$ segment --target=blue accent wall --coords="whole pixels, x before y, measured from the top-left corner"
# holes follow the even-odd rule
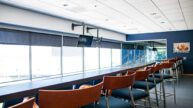
[[[188,59],[183,61],[184,65],[184,73],[189,73],[193,74],[193,30],[189,30],[185,31],[178,31],[168,32],[152,33],[139,34],[135,34],[127,35],[127,41],[136,40],[143,40],[160,39],[167,39],[167,56],[168,58],[177,57],[188,57],[186,58]],[[190,48],[191,46],[190,53],[173,53],[173,43],[177,43],[175,42],[190,42]]]

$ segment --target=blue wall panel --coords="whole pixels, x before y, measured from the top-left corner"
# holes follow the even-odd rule
[[[182,31],[168,32],[154,33],[138,34],[127,35],[127,39],[128,41],[133,40],[143,40],[160,39],[167,39],[167,57],[169,58],[181,56],[179,57],[187,57],[187,60],[184,61],[184,67],[185,73],[193,73],[193,30],[188,30],[186,31]],[[173,53],[173,43],[177,43],[175,42],[190,42],[190,48],[191,46],[190,53]]]

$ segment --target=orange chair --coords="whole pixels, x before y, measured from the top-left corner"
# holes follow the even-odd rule
[[[35,98],[31,98],[29,99],[24,102],[22,102],[13,106],[9,107],[10,108],[33,108],[34,102],[35,102]]]
[[[143,99],[147,99],[149,103],[149,107],[151,107],[150,97],[149,92],[149,88],[147,80],[148,77],[150,72],[150,69],[146,70],[142,69],[144,70],[139,69],[141,70],[134,71],[136,72],[135,81],[140,81],[141,84],[139,85],[144,87],[143,88],[147,89],[146,90],[139,88],[141,89],[136,88],[138,89],[132,88],[133,89],[129,92],[131,92],[135,101],[137,101]],[[126,100],[130,101],[132,97],[128,94],[128,90],[125,88],[121,89],[115,90],[112,92],[112,96],[118,97]],[[133,72],[129,70],[127,73],[127,75],[133,74]],[[137,106],[140,104],[135,104],[135,106]],[[142,106],[141,104],[140,106]],[[144,81],[145,80],[147,81]],[[134,84],[135,86],[135,83]]]
[[[135,80],[135,74],[137,73],[134,73],[130,75],[120,76],[105,76],[103,80],[104,81],[104,85],[103,88],[105,91],[105,96],[101,97],[100,101],[99,108],[131,108],[135,107],[135,105],[132,93],[131,91],[130,93],[131,89],[131,88]],[[126,93],[130,94],[131,98],[131,101],[127,102],[126,102],[119,98],[116,98],[112,96],[111,95],[114,90],[122,89],[123,88],[127,88],[128,92]],[[130,102],[132,103],[129,103]]]
[[[149,76],[150,73],[151,75],[151,68],[144,70],[137,70],[136,73],[135,82],[133,86],[133,88],[144,90],[145,90],[148,95],[145,97],[141,97],[141,100],[143,98],[147,98],[149,103],[150,108],[151,107],[150,96],[150,89],[152,89],[156,87],[156,85],[154,83],[150,82],[147,81],[147,80]]]
[[[39,104],[40,108],[79,108],[86,105],[97,102],[100,98],[101,91],[103,83],[104,82],[102,82],[98,84],[88,88],[79,89],[71,90],[40,90],[39,93]]]
[[[161,78],[159,79],[163,80],[161,84],[160,82],[160,93],[162,94],[164,103],[164,107],[166,107],[166,97],[170,96],[174,96],[174,101],[176,104],[176,93],[175,86],[176,76],[172,69],[174,65],[174,64],[173,60],[170,60],[163,62],[159,64],[160,73],[159,74],[155,74],[156,79],[157,78]],[[165,90],[165,81],[172,81],[173,87],[173,93],[166,93]]]

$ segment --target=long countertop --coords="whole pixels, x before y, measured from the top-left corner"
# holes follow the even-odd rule
[[[131,70],[135,69],[149,65],[153,64],[155,62],[150,62],[152,63],[135,64],[137,65],[127,66],[120,66],[107,69],[100,70],[96,70],[88,72],[76,74],[60,77],[53,78],[49,79],[38,80],[34,81],[26,82],[12,85],[0,87],[0,102],[4,102],[4,101],[12,99],[21,97],[34,96],[37,94],[39,89],[58,89],[66,87],[73,85],[79,84],[90,81],[94,80],[101,79],[105,76],[109,75],[113,75],[126,72],[127,70]]]

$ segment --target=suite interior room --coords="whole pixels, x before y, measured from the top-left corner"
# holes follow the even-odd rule
[[[193,76],[193,16],[193,0],[0,0],[0,108],[144,108],[193,108],[193,94],[192,90]]]

